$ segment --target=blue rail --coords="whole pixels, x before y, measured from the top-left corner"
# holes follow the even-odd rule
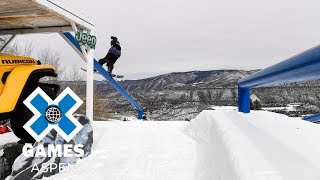
[[[94,67],[109,83],[126,99],[137,109],[138,113],[138,119],[143,119],[143,109],[140,107],[138,103],[133,100],[133,99],[113,78],[97,61],[98,60],[94,59]],[[79,52],[77,53],[81,53],[81,49],[79,44],[76,41],[73,35],[72,34],[68,32],[64,32],[63,35],[72,43],[73,47],[74,48]]]
[[[277,64],[260,71],[243,79],[239,80],[238,85],[238,104],[240,112],[249,113],[250,111],[250,92],[251,88],[263,87],[285,83],[300,82],[298,81],[318,79],[320,78],[320,46],[317,46]],[[316,119],[320,119],[320,114],[313,117],[312,118],[313,123]],[[309,120],[306,117],[305,120]]]
[[[314,122],[315,123],[320,121],[320,113],[319,113],[306,117],[303,118],[303,119],[310,122]]]

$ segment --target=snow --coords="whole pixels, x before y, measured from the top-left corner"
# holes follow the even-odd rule
[[[235,110],[208,110],[203,112],[196,118],[190,122],[189,129],[189,133],[197,142],[197,157],[195,179],[207,180],[212,179],[253,179],[257,180],[272,179],[284,179],[297,180],[306,179],[311,180],[316,179],[320,179],[320,144],[317,143],[320,136],[320,125],[304,121],[299,118],[291,118],[284,115],[262,111],[253,111],[249,114],[240,113]]]
[[[213,106],[211,110],[205,110],[190,122],[182,121],[138,121],[131,117],[127,118],[131,121],[93,121],[94,135],[94,142],[92,154],[86,158],[78,161],[73,170],[55,175],[49,178],[42,178],[53,180],[83,180],[91,179],[134,180],[210,180],[214,179],[229,180],[271,180],[299,180],[304,179],[313,180],[320,179],[320,144],[318,140],[320,136],[320,125],[301,120],[301,118],[293,118],[280,114],[264,111],[253,111],[247,114],[237,112],[237,107],[226,106],[222,107]],[[0,135],[0,144],[19,140],[11,133]]]
[[[57,179],[76,180],[99,179],[103,180],[107,179],[118,180],[180,180],[190,180],[194,178],[195,152],[195,141],[182,132],[186,129],[188,122],[128,121],[124,122],[120,121],[110,121],[106,122],[93,122],[94,134],[94,142],[93,151],[91,155],[77,163],[75,167],[76,171],[71,171],[67,173],[61,173],[51,177],[50,180]]]
[[[288,112],[292,111],[296,111],[296,107],[298,106],[290,105],[290,104],[284,107],[263,107],[262,110],[270,110],[268,111],[277,110],[284,110]]]
[[[262,107],[262,110],[273,111],[271,110],[294,110],[290,108],[290,109],[287,108],[289,107]]]
[[[214,110],[236,110],[239,108],[235,106],[212,106],[210,107]]]
[[[0,134],[0,146],[10,142],[18,142],[19,140],[20,139],[16,137],[13,132],[8,132],[10,133]]]
[[[251,94],[250,97],[250,99],[253,101],[251,102],[257,101],[261,102],[261,101],[255,94]]]

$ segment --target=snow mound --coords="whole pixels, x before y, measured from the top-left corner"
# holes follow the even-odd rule
[[[11,142],[18,142],[19,140],[20,139],[16,137],[13,132],[8,132],[10,133],[1,134],[0,137],[0,146]]]
[[[90,179],[99,180],[192,180],[194,176],[194,167],[195,141],[183,133],[189,122],[181,121],[174,122],[160,121],[93,121],[94,141],[92,154],[88,157],[78,161],[75,167],[75,171],[58,174],[50,177],[50,180],[86,180]]]
[[[317,143],[320,136],[320,125],[301,120],[300,118],[291,118],[284,115],[263,111],[253,111],[249,114],[240,113],[235,110],[208,110],[203,112],[189,123],[188,132],[191,137],[197,141],[197,154],[195,179],[207,180],[216,179],[250,179],[261,180],[270,179],[274,180],[281,179],[299,180],[304,179],[312,180],[315,179],[320,179],[320,144]]]

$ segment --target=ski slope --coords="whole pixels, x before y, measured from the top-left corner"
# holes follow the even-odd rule
[[[314,180],[320,180],[320,143],[318,143],[320,136],[320,125],[301,120],[300,118],[291,118],[284,115],[263,111],[253,111],[249,114],[240,113],[235,110],[210,110],[204,111],[189,124],[190,129],[189,133],[197,142],[197,161],[196,166],[195,179],[208,180],[217,179],[258,180],[299,180],[303,179]]]
[[[118,180],[237,180],[299,180],[303,179],[314,180],[320,180],[320,142],[320,125],[304,121],[299,118],[291,118],[280,114],[263,111],[253,111],[249,114],[238,113],[235,107],[214,107],[215,110],[207,110],[203,112],[190,122],[160,121],[115,121],[93,122],[94,134],[94,143],[92,155],[76,163],[75,170],[67,173],[61,173],[45,179],[56,180],[66,179],[83,180],[92,179],[103,180],[107,179]],[[0,136],[0,145],[17,139],[11,132]]]
[[[190,180],[194,178],[195,152],[195,143],[193,139],[188,136],[183,132],[187,126],[188,122],[166,122],[144,121],[109,121],[105,122],[94,122],[93,126],[94,130],[94,140],[93,153],[85,159],[79,161],[76,165],[76,171],[67,173],[61,173],[51,177],[50,180],[59,180],[63,179],[68,180],[86,180],[91,179],[100,180],[104,180],[108,179],[113,180]]]

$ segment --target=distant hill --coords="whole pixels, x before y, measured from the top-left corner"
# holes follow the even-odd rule
[[[121,85],[127,90],[132,92],[139,91],[161,90],[168,89],[176,88],[181,89],[188,87],[189,88],[196,86],[200,88],[211,87],[232,87],[236,84],[238,80],[251,74],[257,70],[252,71],[236,70],[213,70],[211,71],[198,71],[182,72],[178,72],[170,73],[148,78],[144,79],[136,80],[129,80],[121,81]],[[105,86],[105,82],[97,82],[97,85]],[[113,90],[113,88],[109,86],[104,90]]]
[[[237,84],[238,80],[247,76],[258,70],[244,71],[246,70],[213,70],[211,71],[200,71],[180,72],[170,73],[139,80],[127,80],[119,82],[123,88],[127,90],[140,104],[153,114],[158,120],[160,118],[167,119],[175,116],[183,119],[186,115],[189,119],[190,114],[194,115],[212,105],[228,105],[237,106]],[[254,97],[259,99],[264,107],[281,106],[285,106],[290,103],[300,102],[307,106],[311,105],[313,107],[312,111],[319,111],[320,103],[320,80],[314,81],[307,81],[299,83],[293,83],[272,87],[260,88],[252,90]],[[109,103],[111,107],[118,111],[123,111],[134,110],[130,104],[105,81],[95,81],[96,93],[103,99]],[[77,84],[74,89],[80,93],[85,93],[85,82],[60,82],[65,86],[72,86],[72,84]]]

